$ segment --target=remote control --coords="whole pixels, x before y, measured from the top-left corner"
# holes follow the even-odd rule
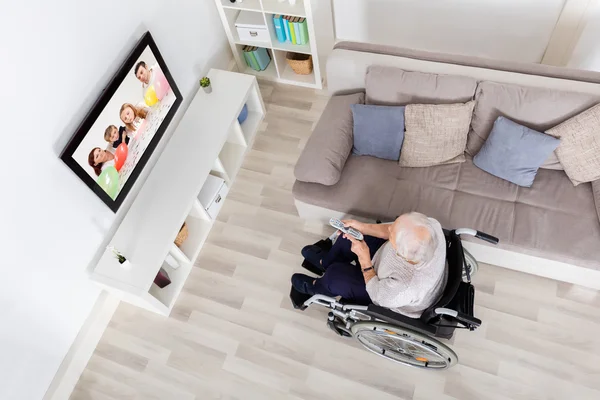
[[[331,226],[341,231],[346,234],[353,236],[355,239],[360,240],[362,241],[364,238],[362,233],[355,229],[351,227],[345,227],[342,221],[338,219],[334,218],[331,218],[329,222]]]

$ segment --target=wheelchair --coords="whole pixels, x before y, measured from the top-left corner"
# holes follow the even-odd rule
[[[474,257],[462,246],[461,235],[469,235],[496,245],[500,241],[491,235],[471,229],[462,228],[453,230],[444,230],[446,242],[446,256],[448,272],[447,283],[442,296],[438,302],[424,311],[420,318],[411,318],[374,304],[365,305],[348,304],[345,300],[322,295],[309,296],[296,291],[293,287],[290,296],[294,308],[302,311],[315,304],[329,308],[327,326],[340,336],[355,339],[367,350],[387,359],[407,366],[438,370],[450,368],[458,362],[458,355],[448,346],[435,338],[449,339],[453,336],[455,329],[466,329],[473,331],[481,325],[482,321],[475,317],[473,312],[475,291],[470,278],[477,272],[478,264]]]

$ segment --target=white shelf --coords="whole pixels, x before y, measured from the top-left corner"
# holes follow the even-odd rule
[[[254,132],[255,132],[259,129],[263,119],[263,116],[258,112],[253,111],[249,111],[248,115],[245,121],[240,125],[243,135],[248,146],[252,145],[249,142]]]
[[[230,129],[230,133],[227,140],[228,142],[240,145],[240,146],[247,147],[247,144],[246,139],[239,123],[237,119],[235,120]]]
[[[296,74],[286,61],[286,52],[280,51],[274,51],[274,56],[279,72],[279,76],[281,80],[286,83],[292,83],[298,85],[312,87],[315,83],[315,75],[314,71],[310,74],[306,75]]]
[[[230,184],[231,180],[231,179],[225,170],[225,169],[219,158],[217,158],[214,163],[213,167],[210,173],[223,179]]]
[[[189,214],[185,221],[188,229],[188,237],[179,248],[181,251],[192,264],[196,259],[207,237],[212,225],[210,221],[204,219],[197,215]]]
[[[272,49],[299,53],[312,54],[310,42],[306,43],[308,44],[302,45],[293,44],[290,42],[279,42],[273,29],[270,29],[269,32],[270,32],[271,42],[270,44]],[[272,24],[272,19],[268,18],[269,23]],[[270,17],[270,13],[268,16]]]
[[[228,176],[232,177],[236,175],[240,168],[243,161],[243,156],[247,147],[232,143],[226,142],[219,154],[219,159],[223,165],[226,172]]]
[[[263,11],[268,13],[277,14],[289,15],[293,16],[306,17],[306,13],[304,4],[303,0],[297,0],[296,5],[291,5],[288,1],[282,2],[275,0],[262,0]],[[323,0],[316,0],[321,1]]]
[[[178,269],[174,269],[165,262],[161,266],[167,273],[171,281],[170,284],[163,288],[158,287],[157,285],[153,283],[148,291],[149,294],[161,303],[164,307],[160,313],[167,315],[171,310],[187,279],[192,268],[192,264],[189,263],[181,265]]]
[[[91,278],[104,288],[118,295],[123,300],[159,313],[168,315],[212,227],[212,220],[196,198],[209,174],[219,169],[229,182],[234,179],[242,163],[248,148],[246,143],[251,143],[266,111],[254,76],[213,69],[208,73],[213,88],[212,93],[197,92],[180,122],[113,236],[109,242],[132,262],[130,268],[124,269],[107,249],[91,272]],[[160,290],[153,282],[161,266],[168,271],[172,283]],[[179,249],[173,242],[185,220],[188,226],[189,236]],[[249,108],[248,125],[240,126],[236,120],[245,102]],[[169,253],[179,262],[180,267],[174,270],[165,261]]]
[[[314,71],[307,75],[296,74],[290,66],[286,64],[282,73],[281,74],[281,79],[287,81],[297,83],[301,83],[309,85],[314,85],[315,81]]]
[[[230,0],[221,0],[222,7],[232,9],[245,10],[252,11],[256,11],[261,12],[261,5],[259,0],[245,0],[241,3],[239,2],[231,3]]]
[[[261,71],[257,71],[251,68],[244,64],[243,73],[252,75],[269,80],[273,80],[278,78],[278,76],[274,61],[272,59],[271,61],[265,70]]]
[[[231,3],[227,0],[215,0],[216,4],[238,68],[242,73],[254,75],[258,78],[266,80],[318,89],[322,89],[322,82],[315,36],[315,30],[310,0],[298,0],[295,5],[290,5],[288,1],[282,2],[275,0],[253,0],[249,3],[245,0],[241,3]],[[297,16],[306,18],[309,38],[309,43],[302,45],[297,45],[287,42],[278,42],[272,18],[274,14]],[[263,15],[269,34],[269,41],[241,40],[235,26],[235,22],[241,10],[248,10],[260,13]],[[262,47],[269,49],[273,60],[265,71],[256,71],[247,66],[242,50],[243,45]],[[312,55],[313,71],[312,75],[302,76],[294,74],[285,62],[285,52],[292,52]],[[277,52],[283,53],[283,58],[277,56]]]

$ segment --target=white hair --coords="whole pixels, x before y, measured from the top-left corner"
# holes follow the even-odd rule
[[[420,213],[412,212],[401,216],[394,222],[392,229],[394,230],[396,250],[397,254],[409,261],[413,263],[419,263],[428,261],[433,257],[436,246],[432,225],[428,217]],[[425,234],[423,229],[426,229]]]

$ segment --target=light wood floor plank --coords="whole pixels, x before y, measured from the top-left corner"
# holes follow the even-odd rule
[[[119,306],[70,399],[75,400],[193,400],[217,399],[240,400],[410,399],[415,400],[600,399],[600,294],[596,291],[484,264],[474,278],[476,314],[484,323],[476,332],[458,330],[449,344],[459,355],[459,365],[447,371],[435,372],[417,370],[394,364],[362,349],[357,342],[337,337],[326,326],[327,310],[314,307],[302,312],[293,309],[288,297],[291,273],[302,271],[300,248],[332,233],[331,227],[297,217],[292,194],[294,165],[328,99],[325,92],[286,86],[260,83],[268,112],[253,147],[245,161],[169,319],[123,303]]]

